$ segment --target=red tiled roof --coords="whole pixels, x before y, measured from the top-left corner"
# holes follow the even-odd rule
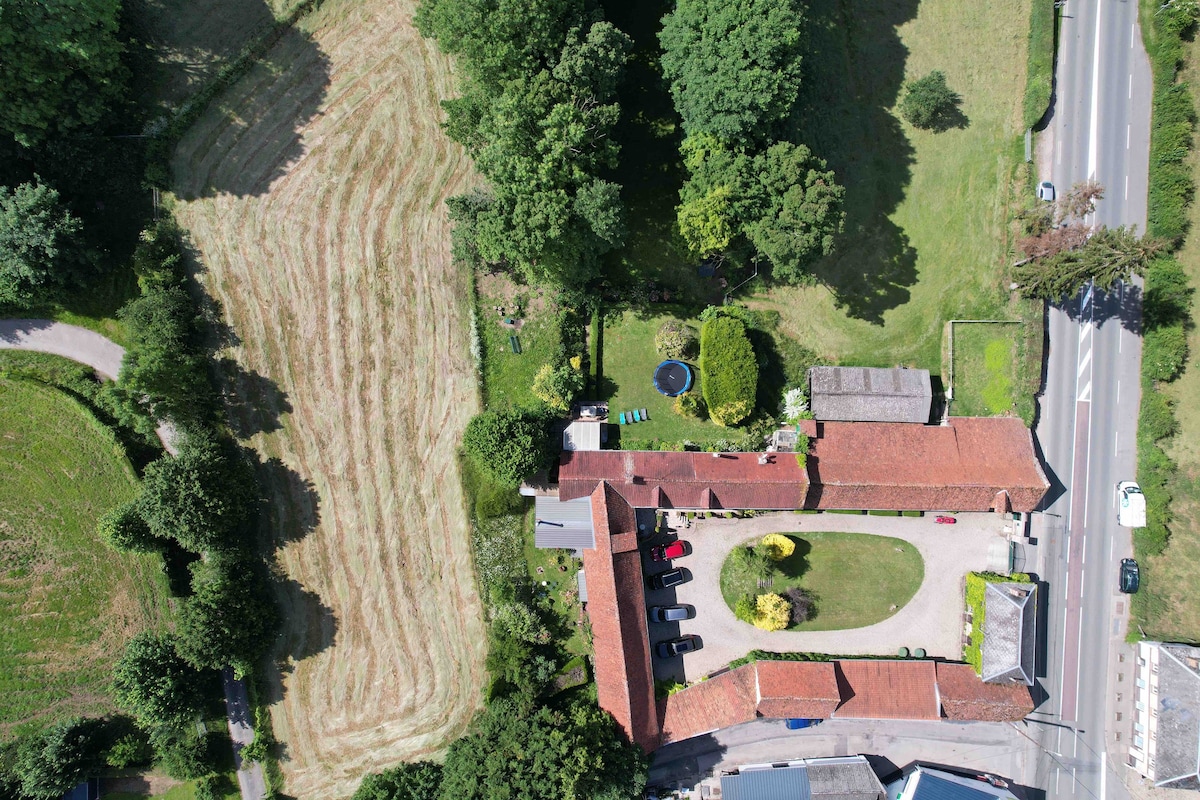
[[[597,548],[584,550],[583,559],[588,591],[587,611],[592,629],[598,702],[601,707],[611,713],[630,739],[648,752],[658,746],[659,727],[655,703],[641,562],[637,548],[635,515],[632,508],[606,483],[595,487],[591,500]]]
[[[832,716],[841,718],[890,719],[913,719],[932,720],[941,719],[937,694],[935,663],[930,661],[844,660],[836,662],[837,675],[843,701]]]
[[[758,692],[757,712],[759,717],[782,718],[804,718],[825,719],[832,715],[841,700],[834,664],[825,662],[759,661],[755,663]]]
[[[669,696],[658,705],[662,722],[662,744],[684,740],[714,730],[728,727],[755,719],[755,676],[753,665],[746,665],[696,684]]]
[[[1029,687],[1024,684],[985,684],[971,666],[966,664],[938,663],[936,670],[938,686],[943,710],[949,720],[1018,721],[1030,713],[1034,707]]]
[[[1029,430],[1017,418],[951,418],[946,426],[925,426],[901,423],[819,422],[808,461],[812,485],[805,505],[809,508],[903,510],[992,510],[1033,511],[1050,486],[1037,460]]]
[[[758,464],[760,453],[725,453],[715,457],[711,453],[632,451],[564,451],[559,472],[559,496],[562,501],[590,495],[599,481],[606,481],[634,507],[740,509],[793,509],[803,507],[808,478],[791,453],[773,454],[768,464]]]

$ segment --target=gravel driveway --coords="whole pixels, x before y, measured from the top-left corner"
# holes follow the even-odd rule
[[[690,542],[694,552],[674,564],[690,573],[692,579],[668,593],[652,592],[647,595],[650,604],[673,602],[691,605],[696,608],[696,618],[674,625],[650,625],[652,643],[681,634],[698,634],[704,646],[697,652],[669,660],[654,659],[656,677],[695,680],[756,649],[856,655],[895,655],[900,647],[924,648],[929,656],[960,659],[964,606],[962,587],[966,572],[996,568],[995,560],[1005,543],[1004,518],[991,513],[959,514],[956,526],[935,524],[933,514],[920,518],[883,517],[833,514],[806,515],[782,512],[741,519],[694,520],[690,528],[677,530],[677,536]],[[914,597],[891,618],[870,626],[845,630],[802,632],[792,631],[764,632],[736,619],[722,598],[719,582],[720,570],[726,556],[738,544],[772,532],[799,533],[807,531],[849,532],[891,536],[914,544],[924,561],[924,580]],[[646,557],[647,572],[662,570]]]

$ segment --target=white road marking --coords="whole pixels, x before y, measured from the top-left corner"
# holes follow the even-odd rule
[[[1100,55],[1100,38],[1103,4],[1096,3],[1096,27],[1094,44],[1093,77],[1089,134],[1088,177],[1094,180],[1096,175],[1099,99]]]
[[[1091,382],[1089,381],[1080,392],[1077,398],[1077,401],[1084,402],[1090,401],[1090,396]],[[1086,513],[1085,515],[1085,523],[1086,521]]]
[[[1092,356],[1092,350],[1090,347],[1084,355],[1084,356],[1078,367],[1077,373],[1080,377],[1090,363]]]
[[[1131,23],[1130,48],[1130,49],[1134,49],[1135,36],[1136,28],[1135,23]]]
[[[1055,794],[1058,795],[1059,791],[1059,779],[1061,775],[1061,770],[1056,767],[1055,774]]]
[[[1064,602],[1069,601],[1069,585],[1066,583],[1064,583]]]

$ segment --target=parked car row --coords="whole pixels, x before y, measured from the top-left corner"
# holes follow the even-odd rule
[[[654,647],[654,651],[657,656],[664,659],[671,658],[694,651],[699,648],[699,639],[689,634],[657,642]],[[653,605],[648,610],[648,616],[651,623],[678,623],[694,617],[694,609],[688,605],[675,604],[673,605]],[[677,540],[651,547],[649,551],[652,562],[669,564],[675,559],[683,558],[692,552],[690,543],[682,540]],[[652,590],[663,590],[672,588],[686,582],[691,576],[681,568],[672,568],[649,576],[649,584]]]

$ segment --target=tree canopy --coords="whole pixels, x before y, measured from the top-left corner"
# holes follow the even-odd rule
[[[173,635],[142,632],[129,641],[113,672],[113,692],[118,703],[136,717],[146,727],[164,725],[177,727],[186,724],[198,714],[202,706],[204,683],[199,672],[180,657],[176,651],[176,640]]]
[[[438,800],[442,774],[442,765],[425,760],[411,763],[404,763],[382,772],[367,775],[350,800]]]
[[[590,703],[579,703],[560,710],[538,705],[528,697],[514,696],[493,700],[477,718],[469,734],[450,745],[444,768],[440,797],[461,800],[630,800],[641,798],[646,776],[646,762],[641,750],[623,740],[612,717]]]
[[[73,279],[80,278],[87,259],[76,241],[83,224],[60,203],[58,192],[46,185],[36,181],[18,185],[14,190],[0,186],[0,304],[23,305],[52,298]],[[4,14],[4,6],[0,6],[0,20]]]
[[[948,119],[957,108],[961,101],[958,95],[948,86],[944,72],[935,70],[923,77],[906,84],[905,93],[900,105],[901,115],[917,128],[928,129],[937,129],[949,123]]]
[[[598,273],[600,255],[623,242],[625,228],[619,187],[600,176],[616,164],[617,147],[610,133],[620,114],[614,94],[631,46],[630,38],[574,0],[538,0],[528,3],[481,0],[424,0],[416,17],[423,34],[436,38],[444,51],[457,54],[467,77],[460,97],[446,102],[446,134],[466,147],[490,185],[488,190],[451,200],[450,207],[459,237],[469,240],[468,252],[481,262],[515,268],[530,280],[579,286]]]
[[[179,618],[177,648],[181,657],[197,669],[219,669],[231,665],[243,672],[271,649],[278,631],[280,615],[271,593],[265,567],[247,559],[218,558],[193,565],[192,596],[185,601]]]
[[[126,76],[121,61],[122,45],[117,35],[121,10],[120,0],[5,0],[0,6],[0,77],[0,127],[24,146],[33,146],[50,134],[65,132],[96,123],[122,94]]]
[[[124,503],[104,514],[97,523],[97,534],[115,549],[145,552],[153,552],[161,550],[165,542],[152,534],[148,525],[142,515],[137,500]]]
[[[38,800],[56,800],[76,785],[89,770],[99,765],[99,755],[96,744],[96,735],[102,724],[101,720],[76,718],[54,723],[39,733],[23,740],[19,748],[13,769],[14,774],[19,778],[22,795]]]
[[[162,539],[175,539],[182,546],[197,553],[246,547],[254,512],[255,492],[254,478],[238,456],[209,435],[193,434],[186,436],[176,457],[165,457],[149,464],[145,471],[139,509],[153,536]]]
[[[1117,228],[1102,228],[1096,231],[1077,249],[1064,250],[1046,258],[1032,258],[1014,268],[1013,276],[1026,296],[1055,300],[1074,294],[1090,281],[1101,291],[1107,291],[1118,281],[1128,280],[1133,274],[1142,274],[1149,262],[1164,249],[1162,242],[1148,238],[1140,238],[1132,228],[1122,226]]]
[[[780,141],[753,155],[741,147],[730,147],[710,134],[686,138],[683,144],[684,161],[692,175],[682,188],[678,217],[681,233],[695,251],[704,256],[727,249],[734,235],[744,236],[773,266],[773,278],[783,282],[794,282],[804,276],[806,268],[814,259],[832,252],[836,235],[841,232],[844,222],[843,202],[845,191],[824,161],[814,156],[807,147]]]
[[[525,410],[507,410],[503,411],[485,411],[477,415],[468,423],[463,440],[464,449],[477,460],[478,464],[500,482],[514,486],[526,477],[547,465],[550,455],[548,433],[544,414]]]
[[[801,57],[804,41],[801,4],[788,0],[678,0],[673,11],[665,16],[659,37],[663,48],[661,63],[686,134],[710,133],[737,142],[774,138],[771,132],[790,114],[801,78]]]

